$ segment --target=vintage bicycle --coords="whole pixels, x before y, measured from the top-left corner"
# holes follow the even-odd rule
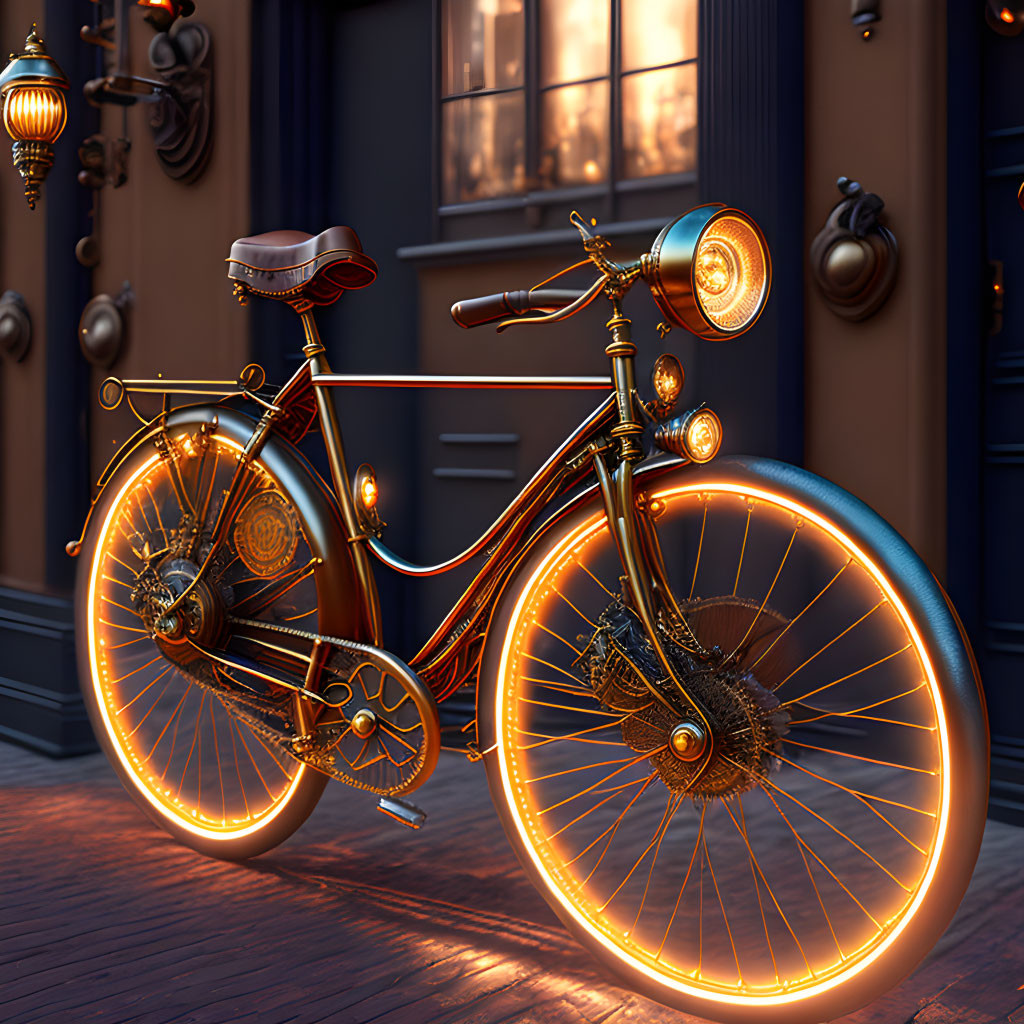
[[[152,819],[182,842],[210,856],[244,859],[274,847],[301,825],[331,777],[374,795],[385,813],[416,828],[425,815],[405,798],[432,775],[441,745],[437,707],[466,684],[477,685],[468,756],[482,762],[505,831],[531,881],[574,935],[625,983],[666,1004],[721,1021],[822,1021],[869,1001],[917,964],[950,920],[971,875],[986,817],[988,733],[976,668],[965,634],[940,585],[907,544],[868,507],[823,478],[774,460],[717,456],[723,424],[705,405],[677,414],[684,368],[668,353],[654,362],[651,399],[639,396],[625,293],[642,281],[671,326],[713,341],[739,336],[756,321],[770,293],[770,254],[760,228],[740,210],[706,204],[670,221],[641,260],[617,263],[595,225],[574,214],[584,257],[567,270],[592,269],[597,277],[584,291],[551,286],[566,270],[531,289],[456,302],[451,314],[462,327],[499,323],[498,330],[562,322],[599,299],[608,302],[608,377],[353,376],[331,373],[313,311],[373,282],[377,269],[349,228],[262,235],[236,241],[227,264],[237,297],[273,297],[293,307],[305,329],[302,365],[283,386],[268,388],[259,366],[247,366],[237,381],[105,380],[99,394],[105,409],[127,403],[143,423],[104,471],[81,538],[67,547],[81,558],[77,597],[81,680],[96,735],[128,791]],[[350,478],[331,388],[366,385],[596,389],[603,398],[482,536],[446,563],[417,567],[383,544],[375,471],[365,464]],[[415,579],[473,565],[470,584],[418,652],[406,661],[383,649],[373,562]],[[331,479],[322,479],[296,446],[319,426]],[[138,411],[146,396],[161,396],[155,417]]]

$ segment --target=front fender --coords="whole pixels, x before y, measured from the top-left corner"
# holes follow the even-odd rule
[[[369,641],[363,634],[360,593],[342,521],[333,495],[319,475],[294,445],[272,433],[259,454],[259,462],[294,506],[313,554],[321,560],[314,573],[318,597],[319,632],[357,640]],[[184,407],[169,414],[166,421],[166,432],[173,437],[195,433],[203,423],[217,435],[244,446],[252,434],[257,421],[242,412],[220,406],[196,405]],[[147,423],[127,441],[101,475],[97,492],[84,525],[81,538],[68,544],[68,554],[78,555],[88,532],[93,510],[100,506],[107,486],[121,475],[120,471],[162,431],[162,426]]]

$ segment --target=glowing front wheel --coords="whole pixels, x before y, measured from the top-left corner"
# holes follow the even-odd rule
[[[810,1023],[848,1012],[890,986],[919,961],[947,924],[968,883],[983,829],[987,787],[987,731],[970,653],[940,589],[913,551],[865,505],[819,477],[777,462],[735,459],[661,476],[642,486],[679,609],[698,643],[671,612],[664,618],[664,636],[685,686],[706,710],[711,735],[678,691],[661,680],[637,619],[622,598],[621,568],[602,513],[591,504],[551,532],[514,575],[492,627],[481,678],[480,715],[490,786],[510,839],[529,875],[555,911],[585,945],[629,984],[659,1001],[720,1021]]]

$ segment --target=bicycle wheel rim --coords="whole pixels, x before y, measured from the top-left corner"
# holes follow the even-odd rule
[[[950,741],[937,674],[912,612],[894,586],[887,572],[860,541],[800,497],[775,492],[767,481],[737,483],[727,472],[717,479],[712,472],[689,484],[651,485],[647,498],[669,504],[709,493],[768,504],[782,514],[803,519],[864,566],[921,658],[921,664],[934,717],[937,786],[934,807],[934,830],[927,842],[928,858],[914,879],[913,892],[879,934],[863,948],[843,949],[843,961],[830,965],[816,964],[815,976],[783,985],[744,986],[667,971],[663,964],[624,943],[621,933],[610,934],[607,924],[571,896],[572,883],[550,863],[536,812],[522,795],[523,780],[531,777],[516,753],[515,680],[522,675],[516,660],[529,643],[523,624],[532,622],[540,591],[565,567],[569,555],[584,548],[604,531],[602,517],[595,516],[572,528],[532,569],[516,596],[498,663],[498,680],[493,707],[497,743],[496,766],[508,819],[528,857],[529,866],[565,918],[627,970],[641,977],[654,973],[659,984],[680,996],[720,1003],[724,1014],[729,1006],[768,1007],[816,998],[856,977],[883,957],[919,912],[933,882],[948,833],[950,798]],[[770,904],[768,893],[762,888],[762,897]],[[797,859],[797,868],[803,873],[804,865]]]

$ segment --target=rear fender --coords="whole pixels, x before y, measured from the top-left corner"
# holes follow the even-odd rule
[[[363,635],[360,593],[347,540],[335,499],[323,480],[295,446],[272,433],[260,452],[259,460],[283,493],[289,497],[298,515],[313,555],[320,560],[314,571],[319,609],[319,632],[364,641],[370,640]],[[169,414],[166,421],[166,431],[172,438],[194,433],[204,424],[217,436],[244,446],[253,433],[257,421],[241,412],[221,406],[197,405],[184,407]],[[122,447],[103,472],[80,538],[66,546],[70,555],[78,555],[88,530],[93,510],[98,506],[108,485],[119,477],[121,468],[164,429],[153,423],[141,427]]]

